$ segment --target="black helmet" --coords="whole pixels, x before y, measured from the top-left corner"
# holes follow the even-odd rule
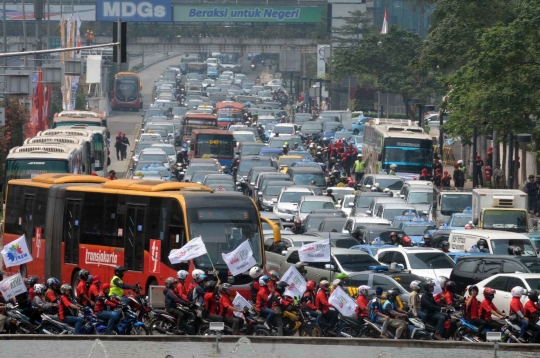
[[[534,289],[533,289],[528,292],[528,297],[531,301],[536,302],[538,302],[539,298],[539,294],[538,290]]]
[[[32,287],[39,282],[39,277],[37,276],[29,276],[26,281],[26,283],[30,285]]]
[[[474,291],[479,292],[479,290],[477,286],[476,285],[472,285],[468,287],[468,290],[469,296],[473,290],[476,290]]]
[[[92,275],[88,275],[88,277],[86,281],[87,286],[88,285],[90,285],[94,282],[93,281],[94,276]]]
[[[276,290],[282,294],[289,285],[287,282],[283,281],[280,281],[276,283]]]
[[[164,282],[166,288],[171,289],[169,288],[173,288],[174,284],[177,283],[176,279],[173,277],[168,277]]]
[[[455,292],[457,288],[457,286],[456,282],[452,281],[448,281],[445,286],[448,291],[451,292]]]
[[[232,287],[232,285],[227,283],[224,283],[220,285],[220,289],[225,292],[228,293],[229,293],[229,292]]]
[[[428,233],[426,233],[423,237],[424,242],[426,240],[430,240],[432,239],[432,235]]]
[[[522,255],[522,251],[520,247],[516,246],[514,246],[513,251],[513,255],[520,256]]]
[[[394,289],[391,289],[387,291],[386,295],[387,299],[388,299],[392,302],[396,301],[398,295],[398,291]]]
[[[332,189],[327,189],[327,193],[331,194],[333,192]]]
[[[124,275],[122,274],[128,270],[123,266],[116,266],[114,269],[114,274],[117,275]]]
[[[84,269],[80,270],[78,275],[80,280],[82,281],[86,281],[87,280],[90,273],[88,270]]]
[[[479,240],[478,240],[477,244],[478,248],[481,244],[482,245],[485,247],[489,246],[488,245],[486,240],[485,239],[481,239]]]
[[[449,247],[450,246],[449,243],[450,242],[444,241],[442,243],[442,247]]]
[[[428,280],[423,283],[423,287],[424,291],[429,292],[430,292],[430,287],[434,287],[435,285],[434,281]]]
[[[216,286],[217,282],[215,281],[208,281],[205,283],[205,287],[204,287],[206,292],[213,292]]]

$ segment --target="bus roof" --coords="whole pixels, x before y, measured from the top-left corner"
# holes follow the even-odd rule
[[[231,108],[244,109],[244,105],[243,105],[240,103],[232,101],[224,101],[217,103],[215,107],[216,107],[216,110],[222,108],[227,108],[227,107]]]
[[[232,138],[233,134],[232,132],[231,132],[219,129],[193,129],[192,132],[192,134],[213,134],[231,136]]]
[[[50,129],[38,132],[37,136],[74,136],[91,137],[92,133],[100,133],[105,135],[108,130],[104,127],[92,126],[78,125],[73,126],[59,127],[58,128]]]
[[[103,188],[139,191],[151,192],[174,191],[192,191],[213,192],[213,190],[203,185],[199,184],[183,182],[166,182],[155,180],[120,179],[116,180],[103,183]]]
[[[133,72],[118,72],[115,76],[115,78],[122,76],[134,76],[138,78],[139,78],[139,75]]]
[[[64,111],[55,114],[55,118],[60,117],[82,118],[98,118],[103,117],[105,112],[101,111],[102,113],[98,113],[97,111],[89,111],[71,110],[67,110],[69,111]]]
[[[101,122],[102,118],[98,117],[86,116],[73,115],[75,116],[60,116],[53,118],[53,122],[59,123],[66,122],[76,122],[81,119],[81,122],[89,122],[101,124]],[[81,123],[82,126],[85,123]]]
[[[42,174],[38,175],[31,179],[25,179],[23,180],[42,183],[51,184],[58,184],[81,183],[103,183],[109,181],[109,179],[93,175],[68,174],[60,173],[50,173],[46,174]]]
[[[383,119],[377,118],[373,121],[371,121],[369,127],[374,129],[385,137],[397,137],[397,138],[406,136],[410,138],[425,139],[432,139],[429,134],[425,133],[422,128],[418,127],[416,123],[409,120],[393,119]]]
[[[8,154],[7,159],[37,158],[43,158],[52,157],[60,159],[68,159],[73,156],[76,151],[75,147],[69,146],[64,146],[60,144],[30,144],[18,147],[12,148]]]
[[[29,138],[25,140],[24,145],[40,143],[55,144],[72,144],[77,145],[84,144],[84,139],[75,137],[53,136],[41,136],[39,137]]]

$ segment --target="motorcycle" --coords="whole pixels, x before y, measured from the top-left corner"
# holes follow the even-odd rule
[[[29,318],[23,314],[17,309],[19,307],[9,303],[8,303],[4,312],[5,317],[6,315],[5,325],[4,329],[11,334],[33,334],[37,328],[37,326],[31,323]]]
[[[244,323],[239,331],[241,333],[244,335],[263,336],[270,336],[271,332],[264,325],[265,320],[252,308],[248,309],[244,312]],[[215,334],[216,332],[210,330],[210,324],[212,321],[207,319],[203,319],[199,329],[198,335],[202,335],[206,336]],[[233,335],[233,331],[231,327],[225,324],[224,329],[220,334],[227,335]]]
[[[116,314],[120,315],[120,319],[114,330],[118,335],[149,335],[149,330],[147,326],[139,319],[140,315],[138,316],[135,312],[130,309],[129,305],[125,305],[116,310]],[[106,322],[102,321],[104,323],[97,330],[97,334],[104,334],[106,330]]]
[[[135,294],[131,294],[127,296],[127,301],[128,299],[129,306],[133,311],[137,313],[137,317],[138,321],[142,322],[148,326],[154,317],[153,309],[148,305],[148,299],[141,294],[141,287],[137,281],[136,286],[138,290]]]
[[[256,69],[256,65],[257,64],[253,63],[250,65],[251,69],[251,70],[255,70]]]
[[[406,320],[408,329],[406,331],[406,337],[404,337],[408,339],[425,340],[432,340],[432,337],[430,333],[426,331],[426,326],[420,319],[412,317],[408,317],[404,320]],[[382,324],[372,322],[368,320],[365,320],[366,324],[362,329],[359,336],[362,337],[368,337],[377,338],[381,336],[382,330]],[[390,338],[395,338],[395,329],[390,326],[385,334]]]
[[[337,332],[338,337],[343,337],[350,338],[361,337],[361,333],[366,323],[362,320],[359,320],[354,317],[350,316],[344,316],[340,314],[339,318],[343,323]]]
[[[154,320],[149,324],[150,334],[155,335],[161,334],[170,335],[194,335],[197,331],[197,324],[198,318],[192,310],[184,306],[180,305],[176,307],[184,313],[184,321],[183,326],[178,330],[177,322],[177,318],[165,310],[154,310]]]
[[[41,316],[43,321],[39,327],[39,331],[44,334],[57,335],[74,334],[74,327],[60,320],[58,316],[43,313]],[[93,315],[92,309],[88,307],[85,307],[78,311],[78,316],[84,319],[83,325],[81,327],[79,334],[83,334],[87,335],[92,334],[99,334],[99,332],[106,329],[106,325],[103,324],[103,322]]]

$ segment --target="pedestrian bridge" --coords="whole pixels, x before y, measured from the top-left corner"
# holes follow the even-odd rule
[[[143,51],[148,52],[173,52],[177,53],[188,52],[206,52],[253,53],[278,53],[286,49],[294,48],[299,50],[303,53],[315,53],[317,49],[317,39],[291,38],[246,38],[224,37],[174,37],[170,38],[162,37],[138,37],[132,38],[128,37],[128,52],[139,53]],[[18,51],[22,47],[23,41],[22,35],[15,37],[10,37],[8,41],[9,45],[8,52]],[[104,36],[97,36],[95,39],[95,44],[112,43],[112,37]]]

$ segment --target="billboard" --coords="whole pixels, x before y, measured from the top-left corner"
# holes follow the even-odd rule
[[[96,21],[96,16],[95,5],[74,5],[73,7],[70,5],[50,5],[50,20],[60,21],[62,15],[65,17],[69,17],[72,12],[78,13],[82,21]],[[10,4],[6,4],[6,17],[7,21],[22,21],[23,19],[22,5]],[[34,5],[28,3],[25,7],[25,16],[27,21],[32,21],[35,19],[34,14]],[[45,8],[43,15],[44,16],[43,20],[47,20],[47,5]]]
[[[127,22],[172,22],[172,4],[171,0],[154,0],[150,1],[140,0],[132,0],[128,1],[116,0],[97,0],[96,17],[97,21],[116,21],[120,19]]]
[[[266,6],[262,7],[254,6],[206,6],[174,5],[174,22],[253,22],[276,23],[317,23],[321,21],[323,11],[323,7],[276,6]]]

